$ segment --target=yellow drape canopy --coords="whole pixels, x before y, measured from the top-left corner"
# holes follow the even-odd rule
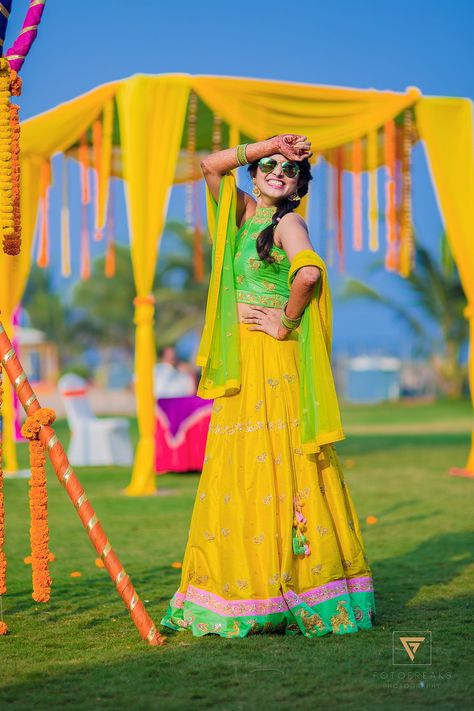
[[[154,356],[152,283],[171,185],[184,179],[183,162],[186,158],[181,150],[189,94],[192,90],[209,110],[220,116],[227,126],[231,142],[242,136],[255,140],[279,133],[303,133],[309,137],[317,153],[327,152],[374,133],[409,107],[413,108],[417,135],[424,143],[434,185],[446,230],[468,300],[467,316],[471,325],[470,392],[474,390],[474,181],[473,121],[471,101],[461,98],[424,97],[416,87],[403,92],[364,90],[253,79],[180,74],[140,75],[104,85],[24,122],[21,137],[23,247],[20,257],[10,258],[0,252],[0,306],[7,329],[11,328],[12,311],[21,300],[31,262],[32,243],[39,197],[39,176],[42,163],[57,153],[66,151],[73,154],[81,137],[113,101],[119,131],[113,138],[119,152],[120,172],[125,180],[133,269],[137,295],[135,302],[137,409],[140,437],[132,480],[127,492],[134,495],[151,493],[155,487],[153,468],[153,433],[154,405],[151,385]],[[10,432],[11,411],[5,404],[5,452],[8,468],[15,469],[16,463]],[[380,165],[384,160],[383,152],[375,150],[372,154],[373,163]],[[466,468],[474,473],[474,445]],[[211,143],[197,148],[211,150]]]

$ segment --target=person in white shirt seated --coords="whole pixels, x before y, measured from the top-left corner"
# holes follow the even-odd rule
[[[177,359],[175,347],[167,346],[161,350],[160,362],[154,365],[154,393],[155,399],[164,398],[180,397],[192,395],[196,394],[196,386],[195,381],[191,374],[178,367],[177,366]]]

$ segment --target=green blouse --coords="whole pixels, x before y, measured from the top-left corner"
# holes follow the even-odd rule
[[[236,301],[246,303],[271,307],[283,307],[289,297],[288,277],[290,266],[289,261],[284,250],[274,245],[271,251],[275,261],[271,264],[261,260],[256,249],[257,238],[260,232],[271,223],[276,207],[257,207],[255,215],[246,220],[238,231],[235,238],[234,269],[234,282]]]

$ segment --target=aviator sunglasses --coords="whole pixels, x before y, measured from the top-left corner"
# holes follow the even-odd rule
[[[298,165],[294,162],[286,160],[280,164],[275,158],[266,157],[259,160],[258,165],[263,174],[267,174],[271,173],[276,167],[279,163],[281,166],[281,168],[284,175],[290,178],[294,178],[298,175],[300,170]]]

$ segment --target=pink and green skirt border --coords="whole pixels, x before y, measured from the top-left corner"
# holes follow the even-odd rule
[[[217,634],[223,637],[245,637],[251,634],[278,632],[289,635],[302,633],[306,638],[318,637],[329,633],[346,634],[372,628],[375,615],[374,589],[371,576],[333,581],[310,590],[298,593],[289,589],[281,595],[264,599],[227,600],[215,594],[192,585],[188,585],[186,593],[176,591],[160,624],[173,630],[190,630],[194,636]]]

